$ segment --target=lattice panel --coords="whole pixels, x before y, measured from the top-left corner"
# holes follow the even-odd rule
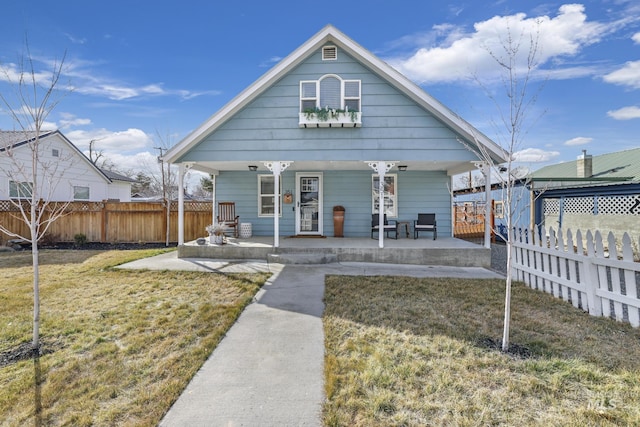
[[[185,201],[184,204],[185,211],[196,212],[194,211],[201,212],[212,211],[212,202],[206,201]],[[178,201],[171,201],[170,206],[170,211],[178,211]]]
[[[560,200],[558,199],[544,199],[544,205],[543,209],[544,213],[545,216],[550,215],[559,215],[560,211]]]
[[[14,204],[14,202],[7,200],[3,200],[1,201],[0,202],[0,212],[15,212],[20,211],[20,208]],[[29,211],[30,209],[30,203],[26,201],[22,201],[21,203],[24,210]]]
[[[598,198],[598,213],[601,215],[640,215],[640,195],[627,195],[625,196],[604,196]]]
[[[564,199],[564,203],[563,208],[565,214],[587,214],[592,215],[594,212],[594,201],[593,197],[572,197]]]

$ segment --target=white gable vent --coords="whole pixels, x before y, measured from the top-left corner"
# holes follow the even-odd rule
[[[337,47],[335,46],[326,46],[322,48],[322,60],[336,60],[337,58]]]

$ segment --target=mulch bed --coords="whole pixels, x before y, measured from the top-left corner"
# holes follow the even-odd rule
[[[6,351],[0,352],[0,368],[25,360],[37,358],[44,355],[52,353],[62,346],[58,344],[45,342],[41,341],[39,348],[35,349],[30,341],[22,343],[15,348]]]
[[[38,246],[39,249],[52,249],[75,250],[128,250],[153,249],[171,247],[176,247],[178,242],[170,242],[168,246],[161,242],[149,243],[110,243],[88,242],[81,245],[71,242],[59,242],[55,243],[40,243]],[[30,246],[22,247],[22,250],[31,250]]]

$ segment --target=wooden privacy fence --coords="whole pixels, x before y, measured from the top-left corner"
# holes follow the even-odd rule
[[[609,232],[606,243],[598,230],[593,234],[589,230],[584,238],[581,232],[577,231],[574,238],[570,230],[566,231],[566,240],[561,229],[557,233],[550,227],[547,233],[543,227],[527,235],[513,231],[514,256],[511,274],[513,279],[522,281],[532,288],[552,294],[595,316],[603,316],[622,321],[628,322],[635,327],[640,327],[640,263],[635,261],[633,244],[628,233],[624,233],[621,243],[617,242],[613,234]]]
[[[485,202],[463,202],[454,204],[454,237],[462,239],[483,239],[485,231]],[[494,209],[492,208],[492,214],[490,219],[491,225],[492,240],[495,240],[494,225]]]
[[[163,202],[106,202],[72,202],[65,208],[65,214],[54,222],[49,228],[45,238],[50,241],[65,242],[73,242],[76,234],[84,234],[89,242],[116,243],[145,242],[165,242],[167,221],[170,227],[169,241],[174,242],[178,240],[177,225],[178,221],[177,202],[171,202],[169,219]],[[184,235],[186,242],[206,235],[205,227],[212,222],[212,202],[202,202],[184,201]],[[9,229],[24,236],[28,236],[29,230],[27,225],[19,218],[20,214],[19,210],[9,202],[0,202],[0,222]],[[0,245],[12,238],[0,232]]]

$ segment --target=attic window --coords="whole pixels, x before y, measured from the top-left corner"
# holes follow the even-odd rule
[[[59,150],[57,149],[52,149],[52,156],[55,157],[59,157]]]
[[[340,76],[332,74],[323,75],[319,80],[308,80],[300,82],[300,100],[299,123],[300,127],[361,127],[361,80],[343,80]]]
[[[322,48],[322,59],[323,61],[332,60],[337,60],[337,47],[335,46],[326,46]]]

